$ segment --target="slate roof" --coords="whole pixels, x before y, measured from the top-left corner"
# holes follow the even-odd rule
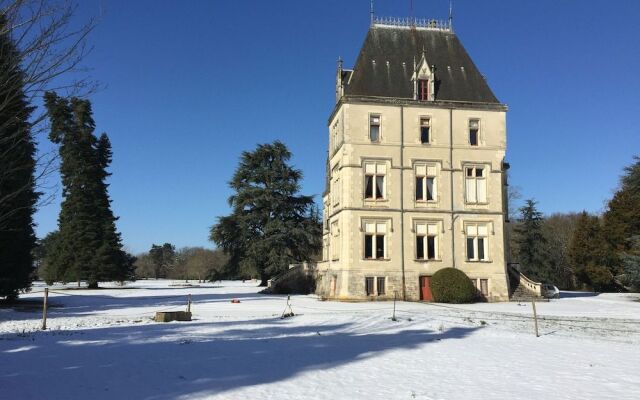
[[[413,99],[413,84],[412,80],[414,61],[419,62],[424,49],[429,66],[436,65],[436,81],[435,86],[436,100],[441,100],[488,103],[500,103],[491,90],[455,34],[449,31],[429,29],[410,29],[406,27],[390,27],[373,25],[370,29],[359,54],[349,84],[345,84],[345,96],[374,96]]]

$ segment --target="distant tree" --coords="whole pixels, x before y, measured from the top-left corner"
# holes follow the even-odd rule
[[[37,271],[38,277],[50,285],[57,281],[63,280],[62,279],[63,274],[55,268],[58,266],[55,262],[52,262],[52,258],[56,256],[55,252],[58,250],[58,241],[60,236],[58,231],[53,231],[48,234],[42,239],[38,240],[37,246],[34,250],[34,258]]]
[[[148,252],[146,253],[139,254],[136,256],[136,260],[134,264],[136,278],[155,278],[155,267],[152,258]]]
[[[634,243],[632,237],[640,235],[640,157],[635,156],[633,165],[627,166],[624,170],[624,174],[621,178],[619,190],[614,194],[613,198],[609,201],[607,209],[603,217],[603,229],[605,237],[613,252],[611,264],[614,266],[612,272],[617,273],[622,272],[622,264],[619,259],[620,253],[628,252]]]
[[[63,186],[63,200],[59,217],[59,235],[58,246],[51,261],[57,271],[64,271],[65,279],[86,279],[90,288],[96,288],[100,281],[125,279],[132,267],[128,256],[122,249],[121,239],[115,225],[117,219],[111,211],[106,180],[109,175],[107,169],[111,161],[111,148],[107,135],[103,134],[97,139],[93,134],[95,127],[92,115],[91,102],[77,98],[65,99],[52,92],[45,94],[45,104],[51,120],[50,140],[58,145],[61,159],[60,173]]]
[[[287,164],[292,155],[283,143],[277,142],[259,145],[255,151],[242,153],[240,163],[229,185],[235,193],[228,199],[233,211],[230,215],[219,217],[218,221],[211,229],[210,239],[229,255],[228,265],[231,272],[248,271],[256,271],[261,280],[261,285],[265,286],[269,278],[287,269],[289,264],[309,260],[313,254],[321,249],[321,226],[318,212],[315,207],[311,196],[298,195],[302,173]]]
[[[543,220],[542,213],[538,211],[534,200],[530,199],[526,201],[524,206],[520,208],[521,216],[517,226],[514,229],[515,237],[514,242],[517,249],[518,263],[519,261],[523,273],[532,279],[545,282],[551,282],[553,279],[553,275],[549,266],[548,257],[546,251],[547,241],[542,230]]]
[[[547,245],[546,252],[550,270],[551,280],[555,285],[562,289],[573,289],[576,284],[575,273],[569,255],[569,247],[580,214],[571,214],[555,214],[545,218],[543,222],[542,229]]]
[[[0,100],[0,298],[15,299],[21,290],[26,290],[30,288],[33,269],[32,251],[36,243],[33,218],[38,197],[35,185],[35,144],[31,131],[30,117],[34,109],[28,104],[25,92],[25,74],[21,66],[20,54],[10,34],[10,23],[4,14],[0,13]]]
[[[569,247],[568,256],[578,281],[582,285],[586,285],[598,291],[608,290],[613,284],[613,275],[607,266],[610,253],[605,238],[599,218],[584,212],[579,215]]]
[[[175,246],[169,243],[165,243],[162,245],[157,245],[153,244],[149,252],[149,255],[151,259],[154,270],[154,278],[157,279],[168,277],[169,271],[175,266],[176,260],[176,253]]]

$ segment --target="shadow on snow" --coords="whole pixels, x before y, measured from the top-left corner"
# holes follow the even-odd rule
[[[397,322],[380,323],[379,330],[365,335],[349,332],[353,324],[313,325],[297,325],[291,320],[269,319],[207,323],[171,324],[103,328],[86,330],[37,333],[31,337],[0,341],[0,350],[5,368],[0,367],[0,386],[9,389],[7,395],[28,398],[90,398],[94,400],[105,398],[171,399],[191,395],[211,395],[248,386],[278,382],[304,372],[323,370],[374,357],[383,352],[396,349],[412,349],[435,341],[464,338],[478,328],[453,328],[439,332],[411,329],[410,324],[406,330],[395,333],[384,333],[384,329],[398,327]]]

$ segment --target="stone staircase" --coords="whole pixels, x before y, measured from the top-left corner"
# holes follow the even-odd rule
[[[548,300],[542,296],[542,287],[541,283],[533,281],[521,273],[518,268],[509,263],[507,268],[508,272],[510,288],[510,301],[521,302],[530,302],[534,300],[538,302],[542,301],[547,302]]]

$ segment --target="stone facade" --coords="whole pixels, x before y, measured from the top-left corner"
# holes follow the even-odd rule
[[[408,61],[379,59],[386,55],[363,54],[371,37],[379,41],[380,30],[405,33],[402,27],[386,27],[373,25],[353,71],[338,68],[336,87],[337,102],[329,120],[329,151],[327,171],[327,189],[324,196],[323,261],[318,264],[317,294],[330,299],[394,299],[419,300],[426,295],[421,286],[421,277],[428,277],[443,267],[455,267],[465,272],[489,301],[508,300],[508,284],[506,272],[504,224],[506,214],[506,106],[496,101],[475,101],[462,98],[439,98],[439,93],[448,93],[443,86],[448,80],[438,78],[438,71],[464,68],[456,64],[456,58],[437,58],[438,64],[432,64],[428,51],[413,55],[412,74],[396,74],[396,79],[413,87],[413,98],[376,96],[374,86],[371,93],[350,93],[349,81],[367,77],[358,76],[360,63],[377,63],[391,70],[394,63],[406,67]],[[425,28],[421,33],[427,41],[433,30]],[[467,64],[467,73],[477,72],[472,64]],[[433,33],[456,37],[451,31]],[[443,43],[452,40],[444,35]]]

